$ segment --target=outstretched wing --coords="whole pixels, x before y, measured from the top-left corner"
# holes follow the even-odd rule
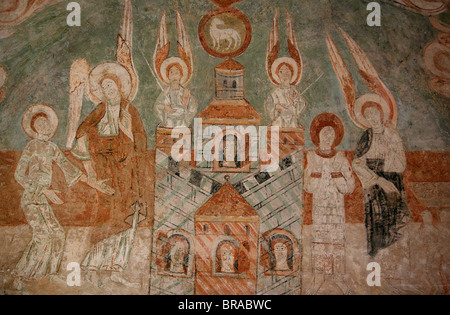
[[[299,70],[298,72],[298,76],[293,83],[295,85],[299,83],[302,77],[303,69],[303,63],[301,55],[301,53],[295,33],[292,20],[290,15],[288,11],[286,11],[287,32],[288,42],[288,49],[290,56],[294,59],[297,64]]]
[[[177,13],[177,23],[178,53],[179,57],[184,60],[188,68],[189,74],[186,84],[191,80],[193,73],[193,57],[192,50],[187,31],[184,21],[178,10]]]
[[[279,30],[279,10],[277,9],[274,17],[272,30],[269,35],[269,37],[266,55],[266,71],[269,78],[275,85],[276,83],[273,77],[272,70],[272,66],[275,60],[278,58],[280,49]]]
[[[349,115],[354,122],[358,124],[354,111],[354,105],[356,98],[356,93],[353,79],[339,51],[329,33],[326,34],[327,42],[328,52],[335,72],[340,84],[342,92],[346,105]]]
[[[380,78],[377,72],[366,55],[355,41],[344,31],[338,27],[339,30],[346,42],[356,63],[360,73],[364,80],[367,86],[371,89],[373,93],[380,95],[387,103],[390,107],[391,113],[388,121],[394,126],[398,125],[397,124],[398,118],[398,109],[397,104],[394,97],[390,91],[384,83]]]
[[[73,144],[78,126],[82,108],[83,98],[83,94],[89,95],[94,103],[99,103],[99,101],[94,99],[90,94],[89,84],[88,80],[89,78],[90,68],[88,62],[84,59],[78,59],[73,62],[70,72],[69,109],[68,130],[67,143],[66,145],[67,149],[72,149]]]
[[[138,90],[139,80],[133,61],[132,55],[133,35],[133,21],[131,0],[124,0],[124,9],[122,19],[122,23],[120,33],[118,36],[117,61],[130,73],[131,79],[131,90],[130,95],[128,100],[131,101],[135,98]]]
[[[160,81],[162,81],[162,77],[160,71],[162,63],[166,60],[169,54],[170,47],[170,43],[166,23],[166,17],[165,12],[161,19],[158,38],[153,57],[153,64],[154,70],[158,77]]]

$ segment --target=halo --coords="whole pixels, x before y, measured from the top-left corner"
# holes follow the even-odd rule
[[[433,42],[426,47],[424,51],[424,62],[427,69],[434,75],[443,78],[450,78],[449,73],[445,65],[441,63],[446,59],[450,59],[450,48],[438,42]]]
[[[301,72],[299,75],[299,69],[297,63],[293,58],[289,57],[280,57],[275,60],[272,65],[271,69],[272,75],[276,84],[279,85],[281,84],[281,81],[277,73],[276,74],[278,68],[282,63],[286,63],[290,65],[294,71],[292,77],[290,84],[292,84],[297,81],[298,77],[301,76]],[[298,82],[300,81],[299,79]]]
[[[167,70],[170,66],[174,64],[178,64],[181,66],[182,70],[182,75],[180,83],[181,85],[185,85],[189,80],[189,72],[188,67],[184,60],[178,57],[172,57],[168,58],[162,63],[160,68],[161,78],[164,84],[169,85],[170,81],[167,75]]]
[[[354,105],[354,111],[356,122],[362,126],[367,129],[370,128],[370,125],[365,117],[364,118],[363,112],[364,106],[369,103],[373,103],[378,104],[381,108],[383,112],[383,120],[385,124],[388,120],[391,114],[391,110],[386,100],[379,95],[375,94],[367,94],[357,99]]]
[[[127,70],[122,66],[116,63],[104,63],[99,65],[92,70],[89,78],[90,88],[92,93],[97,99],[102,100],[104,99],[103,88],[102,90],[101,84],[102,80],[108,75],[113,75],[120,79],[120,84],[121,94],[124,99],[128,99],[130,95],[132,86],[131,81],[131,76]]]
[[[249,46],[251,42],[252,38],[252,27],[250,21],[246,15],[242,12],[237,9],[232,8],[224,6],[210,11],[205,14],[202,18],[199,24],[198,31],[199,39],[202,46],[205,51],[212,56],[224,59],[234,58],[244,53]],[[221,15],[225,15],[230,18],[235,18],[243,23],[245,29],[245,37],[242,41],[240,47],[228,52],[223,52],[214,48],[208,44],[207,38],[210,38],[210,29],[208,30],[206,26],[210,21],[216,17]],[[231,3],[231,0],[227,1]],[[244,29],[241,29],[242,33]]]
[[[343,123],[341,119],[337,116],[331,113],[322,113],[315,117],[312,123],[311,122],[310,133],[311,139],[313,143],[316,147],[319,147],[320,141],[319,135],[321,130],[325,127],[330,126],[335,130],[335,139],[332,147],[333,149],[339,145],[342,141],[344,136],[345,131]]]
[[[22,117],[22,127],[24,131],[30,138],[34,139],[38,138],[37,132],[32,128],[32,124],[33,120],[36,116],[36,115],[43,114],[48,120],[52,129],[49,138],[50,140],[54,136],[57,130],[58,126],[58,117],[54,109],[48,105],[42,104],[34,104],[26,109]]]

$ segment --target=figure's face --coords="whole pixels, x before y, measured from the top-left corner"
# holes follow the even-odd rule
[[[112,101],[116,100],[120,100],[120,92],[118,87],[114,80],[110,79],[105,79],[104,81],[103,79],[102,86],[103,92],[107,100]]]
[[[48,139],[50,138],[52,131],[52,129],[50,123],[48,119],[44,117],[38,117],[34,123],[34,128],[40,137],[47,140]]]
[[[226,247],[221,250],[221,257],[223,265],[229,265],[227,266],[234,264],[235,257],[234,256],[233,250],[230,248]]]
[[[172,66],[169,71],[169,73],[168,78],[171,83],[179,83],[181,80],[181,73],[177,66]]]
[[[374,128],[378,128],[383,126],[383,124],[381,114],[378,108],[373,106],[366,109],[364,115],[370,125],[370,127]]]
[[[282,262],[286,261],[288,253],[288,249],[286,245],[282,243],[276,243],[273,250],[277,262]]]
[[[290,85],[292,78],[293,74],[289,67],[285,65],[283,65],[279,70],[278,75],[280,79],[282,85]]]
[[[334,128],[330,126],[326,126],[320,131],[319,135],[320,145],[320,149],[326,150],[330,150],[335,140],[335,132]]]
[[[175,263],[182,263],[183,260],[185,255],[183,247],[180,245],[176,245],[173,249],[171,255],[172,261]]]

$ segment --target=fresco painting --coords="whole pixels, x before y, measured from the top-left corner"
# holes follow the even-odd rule
[[[449,186],[449,50],[450,18],[447,1],[383,0],[381,26],[367,26],[367,1],[249,0],[154,1],[114,0],[78,1],[82,9],[81,26],[67,26],[67,1],[10,0],[0,4],[0,183],[3,191],[0,209],[0,294],[248,295],[383,294],[448,294]],[[371,285],[367,279],[370,263],[380,266],[381,285]],[[78,285],[68,281],[75,271],[79,276]]]

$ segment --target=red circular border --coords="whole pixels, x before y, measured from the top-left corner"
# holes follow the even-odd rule
[[[316,147],[319,147],[320,142],[319,138],[319,134],[322,129],[327,126],[333,127],[335,131],[335,140],[333,144],[333,149],[339,145],[343,141],[345,131],[343,123],[341,119],[337,115],[330,113],[322,113],[315,117],[312,122],[310,128],[310,133],[311,139],[313,143]]]
[[[244,0],[210,0],[211,2],[220,7],[228,7],[236,3],[243,1]]]
[[[233,58],[238,56],[242,54],[249,46],[251,42],[252,36],[252,28],[250,22],[248,18],[244,13],[239,10],[232,8],[218,8],[210,11],[203,16],[199,24],[198,31],[199,39],[202,46],[206,52],[215,57],[224,58]],[[244,24],[246,28],[246,36],[241,48],[232,53],[220,53],[214,50],[206,44],[206,40],[204,32],[205,27],[209,20],[215,16],[226,13],[234,15],[240,19]]]

